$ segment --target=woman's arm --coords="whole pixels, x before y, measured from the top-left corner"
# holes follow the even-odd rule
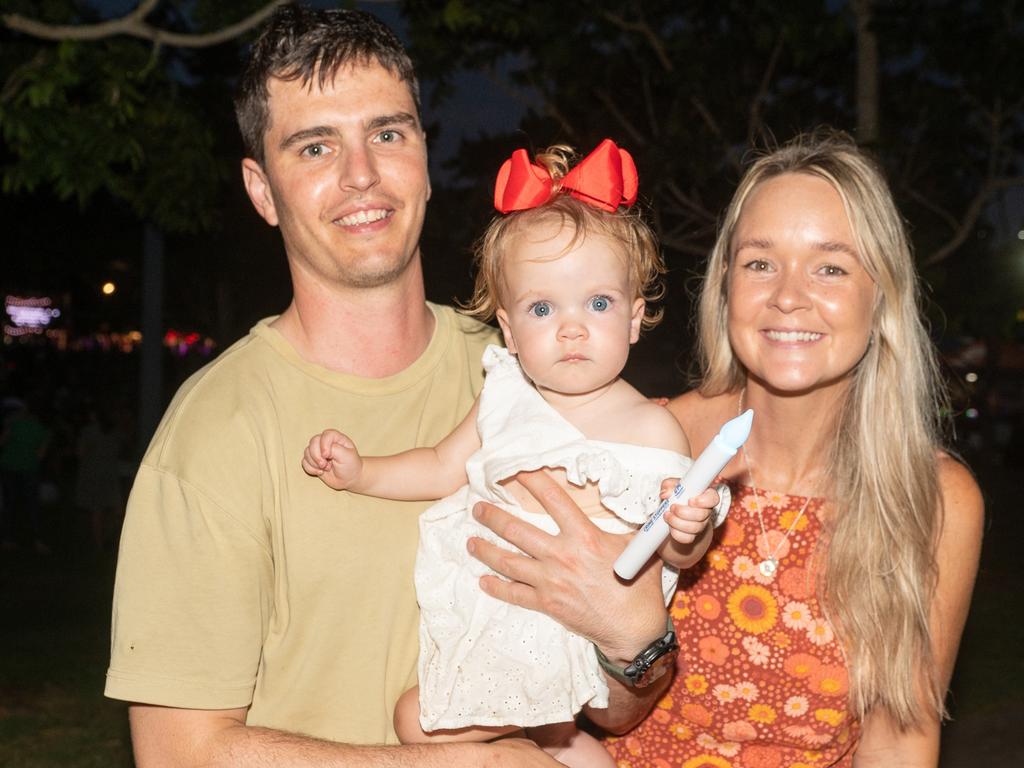
[[[984,519],[983,501],[978,486],[967,468],[944,454],[939,460],[939,481],[944,517],[936,554],[938,578],[930,613],[932,655],[937,668],[938,682],[944,692],[948,687],[967,615],[979,560]],[[919,728],[902,731],[894,725],[885,712],[875,711],[864,720],[862,736],[854,759],[855,768],[934,766],[938,765],[940,724],[936,713],[930,713]]]

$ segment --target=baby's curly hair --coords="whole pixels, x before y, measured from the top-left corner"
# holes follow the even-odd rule
[[[473,297],[461,307],[463,312],[484,322],[489,321],[501,305],[500,296],[504,285],[502,265],[509,246],[521,233],[534,226],[555,221],[562,227],[572,225],[575,234],[569,245],[570,249],[591,232],[604,236],[617,247],[628,268],[635,298],[644,298],[646,305],[640,328],[647,330],[656,326],[662,318],[664,309],[653,305],[666,293],[663,279],[666,269],[654,234],[635,208],[620,208],[614,212],[607,212],[579,200],[559,190],[559,182],[568,172],[577,158],[575,151],[567,145],[553,145],[535,157],[536,162],[548,169],[556,185],[549,200],[536,207],[494,217],[474,247],[475,283]]]

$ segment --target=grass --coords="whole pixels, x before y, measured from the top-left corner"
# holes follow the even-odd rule
[[[4,616],[0,629],[0,766],[14,768],[130,768],[132,764],[125,704],[104,699],[102,690],[109,649],[109,617],[114,555],[90,556],[82,519],[60,507],[49,510],[54,553],[46,557],[23,551],[0,553],[0,603]],[[1024,517],[1018,513],[1018,471],[977,460],[979,480],[985,492],[989,522],[979,577],[954,679],[950,707],[954,720],[945,727],[942,768],[1024,764],[1024,744],[1018,723],[1024,722],[1024,567]]]

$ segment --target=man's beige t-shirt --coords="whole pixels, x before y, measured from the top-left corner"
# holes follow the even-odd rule
[[[251,706],[247,722],[349,743],[395,743],[391,714],[398,696],[415,683],[418,617],[412,575],[418,535],[417,515],[427,503],[393,502],[333,490],[301,470],[301,455],[311,436],[330,426],[349,434],[364,455],[381,455],[438,442],[462,420],[482,385],[481,354],[496,332],[445,307],[432,306],[438,324],[426,352],[408,369],[385,379],[365,379],[333,372],[305,362],[266,320],[183,385],[168,409],[139,469],[128,505],[119,558],[113,608],[112,656],[104,693],[113,698],[175,707],[217,709]]]

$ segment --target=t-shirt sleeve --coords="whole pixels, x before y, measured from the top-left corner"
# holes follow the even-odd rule
[[[140,470],[132,490],[122,536],[112,614],[111,660],[104,693],[111,698],[176,707],[210,709],[243,707],[250,704],[262,647],[272,608],[272,555],[259,533],[172,473],[144,465]]]

